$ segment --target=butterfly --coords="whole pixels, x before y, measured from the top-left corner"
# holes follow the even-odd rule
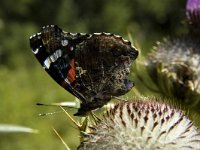
[[[75,115],[80,116],[84,116],[90,111],[101,107],[111,100],[112,96],[120,96],[126,94],[134,85],[132,81],[128,79],[129,69],[131,64],[138,57],[138,51],[132,46],[130,42],[117,35],[109,33],[95,33],[91,34],[77,33],[69,33],[64,31],[56,25],[49,25],[42,28],[42,31],[30,37],[30,46],[37,59],[46,71],[59,85],[78,98],[81,102],[80,107]]]

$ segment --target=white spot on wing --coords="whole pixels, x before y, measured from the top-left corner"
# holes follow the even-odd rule
[[[70,49],[72,52],[74,49],[74,47],[71,46]]]
[[[39,52],[39,48],[35,48],[37,49],[33,50],[33,53],[36,54]]]
[[[117,38],[121,38],[121,36],[117,35],[113,35]]]
[[[70,82],[66,77],[64,81],[68,84],[70,84]]]
[[[75,36],[78,34],[76,33],[69,33],[70,35]]]
[[[36,35],[35,34],[31,36],[30,35],[30,39],[34,38]]]
[[[92,33],[95,35],[101,35],[103,33]]]
[[[104,32],[104,34],[109,36],[110,35],[112,34],[110,33]]]
[[[61,41],[62,46],[67,46],[68,44],[68,40],[65,39]]]
[[[123,38],[122,39],[123,41],[127,43],[129,42],[129,41]]]
[[[60,49],[56,51],[48,58],[50,58],[52,62],[54,62],[59,58],[61,57],[62,53],[62,51]]]
[[[62,56],[62,51],[59,49],[56,51],[51,55],[45,59],[44,63],[44,67],[47,69],[49,69],[52,62],[54,62],[59,58]]]
[[[44,67],[47,69],[51,68],[50,67],[51,62],[49,58],[49,56],[44,62]]]
[[[88,34],[84,33],[80,33],[80,35],[83,35],[84,36]]]

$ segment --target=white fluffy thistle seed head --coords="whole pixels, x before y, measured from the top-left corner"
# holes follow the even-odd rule
[[[184,114],[181,110],[172,107],[165,104],[153,101],[131,101],[129,102],[121,102],[106,112],[103,117],[102,121],[90,127],[90,132],[83,134],[85,141],[82,142],[78,149],[80,150],[84,149],[84,150],[88,149],[92,150],[97,149],[112,150],[116,149],[147,150],[154,150],[158,149],[167,150],[171,149],[176,150],[180,150],[200,149],[200,134],[197,129],[193,124]]]

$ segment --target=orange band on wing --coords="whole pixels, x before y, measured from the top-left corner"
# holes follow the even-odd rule
[[[74,59],[72,59],[70,63],[71,68],[68,73],[67,77],[71,84],[75,79],[75,75],[76,76],[75,72],[75,68]]]

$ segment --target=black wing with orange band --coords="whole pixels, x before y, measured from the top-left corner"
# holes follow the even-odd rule
[[[85,99],[83,95],[74,89],[73,86],[75,83],[76,76],[75,69],[74,53],[75,45],[77,42],[81,42],[89,35],[78,35],[77,33],[78,41],[76,37],[75,39],[71,34],[64,33],[58,26],[54,25],[50,25],[50,26],[43,27],[42,31],[30,37],[30,45],[32,49],[33,52],[40,63],[49,75],[60,85],[72,94],[83,101]]]

